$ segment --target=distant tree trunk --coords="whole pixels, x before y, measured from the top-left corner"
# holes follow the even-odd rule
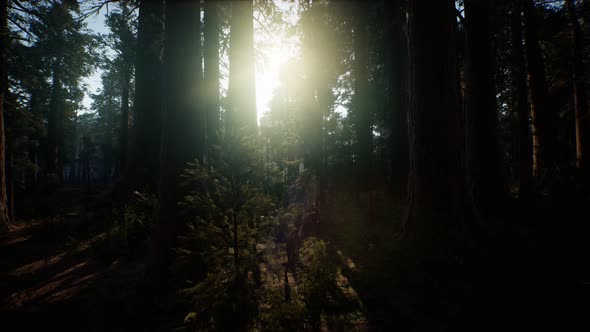
[[[511,64],[512,98],[512,110],[518,126],[514,127],[515,141],[515,146],[516,157],[518,161],[517,172],[517,177],[519,184],[519,197],[527,199],[532,193],[532,160],[533,156],[531,130],[530,129],[530,110],[528,101],[526,65],[524,55],[522,35],[522,12],[523,4],[522,0],[514,0],[514,8],[512,13],[511,28],[512,60]]]
[[[367,29],[368,11],[367,4],[363,1],[356,1],[355,25],[353,37],[354,57],[353,69],[354,85],[353,107],[355,123],[356,144],[357,170],[357,178],[360,182],[360,190],[365,191],[372,188],[372,153],[373,149],[372,138],[372,112],[369,101],[369,87],[368,58],[369,50]]]
[[[63,133],[63,89],[61,85],[61,56],[59,53],[54,60],[52,71],[52,89],[49,106],[49,110],[47,126],[48,151],[46,163],[46,174],[54,174],[61,180],[62,175],[60,155],[61,153],[61,136]]]
[[[131,68],[125,68],[121,78],[121,114],[120,121],[119,144],[119,163],[118,168],[119,176],[122,176],[126,169],[127,163],[129,128],[129,102],[131,74]]]
[[[464,168],[462,162],[463,151],[460,126],[461,116],[458,94],[456,90],[458,86],[455,32],[455,9],[453,0],[441,0],[423,1],[409,1],[410,98],[409,127],[410,157],[410,174],[408,192],[409,204],[404,227],[406,236],[413,245],[421,247],[430,252],[453,247],[456,239],[462,239],[466,215],[466,197]]]
[[[538,32],[535,9],[533,0],[524,0],[524,21],[525,49],[529,82],[531,115],[532,123],[533,151],[533,174],[538,177],[542,169],[546,170],[551,174],[556,168],[555,143],[557,136],[556,124],[557,120],[557,114],[552,110],[548,104],[548,92],[546,79],[544,62],[538,36]]]
[[[32,89],[29,103],[30,113],[36,116],[42,113],[41,97],[39,89],[37,89]],[[34,168],[30,168],[27,178],[26,183],[26,190],[29,194],[33,192],[37,184],[38,170]],[[28,152],[29,162],[33,165],[37,165],[38,147],[30,147]]]
[[[573,0],[565,0],[565,3],[568,15],[572,38],[572,49],[573,77],[573,88],[575,116],[576,140],[576,165],[586,176],[590,171],[590,113],[588,109],[585,86],[585,77],[583,59],[583,52],[584,48],[583,41],[583,35],[574,5]]]
[[[156,189],[159,172],[162,114],[162,62],[161,55],[163,47],[163,20],[164,8],[162,0],[140,0],[138,23],[138,35],[135,65],[135,90],[133,116],[133,129],[131,142],[132,146],[127,180],[132,187],[147,186],[152,190]]]
[[[220,30],[220,22],[218,1],[214,0],[206,0],[204,12],[204,79],[205,93],[204,97],[206,117],[207,141],[208,146],[219,144],[218,136],[218,132],[220,128],[220,84],[219,55],[220,41],[219,36]]]
[[[15,170],[13,160],[13,148],[9,145],[6,149],[6,168],[6,178],[7,204],[9,219],[12,223],[15,219]]]
[[[408,40],[404,30],[405,22],[405,13],[403,9],[401,0],[385,1],[386,8],[385,23],[385,32],[387,37],[386,56],[386,72],[388,76],[387,99],[386,106],[390,115],[390,131],[389,144],[391,167],[391,184],[393,192],[400,197],[405,195],[407,189],[409,158],[408,143],[408,113],[409,99],[408,66]]]
[[[162,151],[161,156],[158,205],[155,215],[155,222],[152,234],[152,247],[148,265],[148,277],[150,282],[156,285],[165,280],[167,268],[169,264],[176,237],[184,222],[178,204],[183,198],[181,174],[186,167],[186,163],[197,158],[202,161],[204,132],[202,127],[203,111],[199,104],[201,96],[199,92],[202,87],[202,66],[200,28],[200,4],[178,0],[172,1],[168,0],[166,4],[165,14],[166,24],[164,48],[165,110],[163,120]]]
[[[494,75],[495,66],[490,34],[491,4],[490,0],[465,0],[465,50],[464,63],[465,81],[464,104],[466,139],[467,186],[476,208],[484,215],[495,214],[508,197],[508,189],[504,178],[497,134],[498,126],[498,113],[496,103],[496,93]]]
[[[229,76],[228,97],[230,105],[227,116],[226,132],[230,135],[235,135],[243,129],[249,134],[257,134],[257,122],[256,101],[255,78],[254,59],[253,0],[244,0],[242,1],[231,1],[230,37],[229,56],[230,67]]]
[[[321,212],[321,207],[327,203],[326,172],[326,154],[325,150],[326,144],[326,133],[324,129],[324,114],[329,114],[331,105],[329,99],[332,92],[329,86],[325,75],[320,75],[320,76],[315,89],[317,97],[317,108],[314,116],[315,120],[312,130],[315,132],[313,136],[318,138],[314,143],[314,167],[316,172],[317,182],[316,205],[319,214]]]
[[[7,65],[8,37],[8,0],[0,0],[0,80],[1,84],[0,91],[0,231],[4,231],[10,229],[10,223],[7,206],[7,190],[5,161],[6,147],[4,117],[4,111],[5,95],[8,90]]]

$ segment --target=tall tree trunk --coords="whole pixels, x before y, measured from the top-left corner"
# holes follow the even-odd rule
[[[495,66],[490,34],[491,4],[490,0],[465,0],[465,53],[464,62],[465,82],[464,105],[466,140],[467,185],[476,207],[483,215],[489,215],[498,212],[498,206],[505,202],[508,197],[508,189],[503,174],[501,158],[497,135],[498,123],[498,113],[496,103],[496,93],[494,75]]]
[[[256,92],[255,87],[253,12],[253,0],[231,1],[232,13],[230,23],[230,36],[229,57],[230,65],[228,94],[229,104],[228,117],[226,127],[226,133],[230,135],[236,135],[243,130],[248,134],[257,134]]]
[[[316,178],[315,183],[313,203],[319,214],[322,205],[325,201],[325,178],[323,172],[323,151],[324,147],[323,122],[323,114],[328,111],[329,103],[326,95],[329,91],[327,79],[325,72],[327,64],[322,63],[322,58],[316,55],[321,52],[322,44],[322,33],[318,28],[321,19],[317,4],[306,0],[305,5],[306,10],[302,17],[303,27],[302,50],[305,60],[303,68],[306,79],[302,93],[303,105],[302,129],[300,133],[303,143],[304,165],[312,171]]]
[[[125,68],[121,78],[121,114],[120,121],[119,144],[119,154],[118,176],[122,176],[126,169],[127,163],[129,128],[129,98],[130,92],[131,70],[130,68]]]
[[[385,32],[387,37],[386,56],[386,72],[388,76],[387,89],[388,98],[385,106],[390,114],[390,131],[389,144],[391,168],[391,181],[392,191],[399,196],[404,196],[407,189],[409,158],[408,143],[408,112],[409,100],[408,67],[408,40],[404,30],[405,22],[405,13],[400,0],[385,1],[386,10],[385,21]]]
[[[409,1],[410,98],[409,127],[410,157],[410,174],[408,191],[409,203],[405,224],[405,232],[410,241],[417,245],[437,250],[437,244],[445,243],[441,248],[452,248],[450,237],[461,237],[464,228],[466,199],[464,168],[462,164],[463,151],[460,126],[461,116],[458,94],[455,36],[455,12],[454,1],[450,0],[443,1],[439,0],[425,1]]]
[[[164,8],[162,0],[140,0],[138,23],[138,35],[135,65],[135,94],[134,98],[132,143],[131,157],[129,161],[129,170],[127,179],[130,185],[135,187],[147,185],[152,191],[156,189],[159,172],[163,96],[162,95],[162,62],[161,55],[163,47],[163,20]]]
[[[199,92],[202,87],[202,69],[200,21],[200,4],[176,0],[166,2],[165,15],[166,19],[164,65],[165,88],[164,90],[165,106],[163,121],[162,147],[159,186],[159,197],[155,223],[153,228],[152,249],[149,259],[148,276],[151,282],[157,284],[164,281],[177,235],[183,224],[184,220],[177,205],[183,198],[181,174],[186,167],[186,163],[197,158],[202,160],[204,133],[202,129],[203,111],[199,104],[201,97]]]
[[[369,50],[367,29],[368,11],[368,4],[363,1],[356,1],[355,23],[353,39],[354,55],[353,73],[354,77],[353,113],[355,121],[356,147],[357,167],[357,178],[360,182],[359,190],[365,191],[372,188],[372,153],[373,149],[372,138],[372,112],[369,101],[369,89],[368,56]]]
[[[220,17],[218,1],[214,0],[206,0],[204,12],[204,79],[205,93],[204,97],[206,117],[207,141],[208,146],[219,144],[218,136],[218,132],[220,128],[220,86],[219,53],[220,41],[219,36],[220,30]]]
[[[532,162],[533,158],[532,141],[530,126],[530,111],[528,100],[526,67],[523,47],[522,22],[522,18],[523,0],[514,0],[514,8],[512,13],[511,26],[511,42],[512,46],[511,55],[512,107],[517,124],[516,128],[514,128],[515,140],[515,153],[518,161],[517,172],[517,177],[519,184],[519,197],[526,199],[532,194]]]
[[[4,118],[4,111],[5,95],[8,91],[7,64],[8,38],[8,0],[1,0],[0,3],[0,84],[1,82],[0,91],[0,232],[10,228],[10,223],[7,206],[6,177],[5,157],[6,149]]]
[[[42,102],[41,91],[38,89],[32,89],[29,104],[30,113],[37,117],[42,111]],[[38,176],[38,170],[32,167],[29,171],[26,182],[26,189],[27,193],[31,194],[35,189],[37,184]],[[38,152],[38,147],[30,147],[28,153],[29,162],[33,165],[37,165]]]
[[[572,38],[572,55],[571,53],[573,68],[573,85],[576,135],[576,166],[587,176],[590,171],[590,113],[588,109],[588,104],[586,96],[584,67],[583,60],[583,34],[574,5],[573,0],[565,0],[565,3],[568,15]]]
[[[555,170],[556,165],[555,142],[557,135],[556,125],[557,119],[557,115],[548,104],[548,93],[544,62],[538,36],[537,21],[534,4],[534,0],[524,0],[524,20],[525,50],[529,82],[531,115],[532,123],[533,151],[533,174],[538,177],[543,169],[552,174]]]
[[[61,85],[61,54],[58,54],[54,60],[52,71],[52,91],[50,99],[48,120],[47,127],[47,133],[48,145],[46,165],[46,174],[55,174],[60,180],[62,176],[61,163],[60,159],[63,128],[63,89]]]
[[[321,211],[321,207],[327,203],[326,172],[327,164],[326,155],[326,138],[327,134],[324,128],[325,114],[329,114],[331,106],[329,99],[329,96],[333,93],[327,81],[325,73],[321,75],[316,83],[317,107],[316,113],[314,117],[315,121],[313,125],[314,137],[318,137],[314,144],[314,165],[317,181],[316,205],[318,215]]]
[[[6,166],[5,164],[6,175],[7,207],[8,209],[9,221],[13,222],[15,219],[15,175],[16,177],[13,159],[14,161],[13,148],[9,144],[6,149]]]

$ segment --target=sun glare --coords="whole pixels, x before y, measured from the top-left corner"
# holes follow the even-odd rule
[[[286,24],[281,25],[277,24],[272,30],[261,27],[255,20],[255,44],[256,66],[256,84],[257,118],[259,123],[265,112],[269,111],[269,104],[273,94],[279,83],[279,74],[281,66],[297,56],[298,52],[298,44],[297,37],[288,33],[286,26],[296,24],[298,17],[296,13],[296,3],[285,1],[277,1],[277,5]]]

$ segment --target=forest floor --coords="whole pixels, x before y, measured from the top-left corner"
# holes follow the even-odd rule
[[[475,252],[462,263],[454,264],[455,271],[443,271],[444,278],[434,282],[422,279],[432,277],[420,268],[416,269],[405,261],[413,255],[399,249],[395,235],[402,218],[402,206],[386,196],[376,197],[370,205],[362,198],[339,197],[331,210],[324,213],[331,217],[324,221],[324,228],[320,231],[321,237],[330,241],[335,249],[353,263],[354,268],[344,271],[362,301],[364,310],[372,326],[378,330],[421,331],[447,330],[488,331],[590,331],[590,197],[582,197],[566,192],[552,196],[540,196],[528,205],[522,205],[516,198],[495,217],[487,220],[486,235],[480,239]]]
[[[117,301],[129,296],[134,287],[128,287],[141,268],[137,262],[133,264],[105,264],[96,258],[92,244],[100,238],[94,236],[99,225],[94,224],[101,219],[100,212],[108,201],[105,197],[105,189],[98,188],[89,193],[86,189],[72,186],[66,186],[56,191],[49,199],[52,206],[52,216],[39,219],[16,222],[14,230],[0,237],[0,320],[6,330],[31,331],[41,329],[49,331],[109,331],[128,330],[134,321],[124,316],[133,312],[126,301]]]
[[[478,257],[484,261],[478,269],[478,285],[473,286],[472,305],[453,308],[451,303],[431,303],[431,314],[422,311],[404,289],[396,288],[400,253],[395,251],[393,234],[401,215],[401,209],[396,209],[390,198],[377,196],[369,206],[367,197],[333,196],[333,204],[322,212],[325,217],[308,233],[327,242],[339,269],[361,306],[356,330],[366,330],[366,318],[379,330],[431,330],[444,324],[435,315],[453,310],[466,322],[474,312],[485,314],[474,321],[489,321],[489,326],[480,326],[479,331],[590,331],[590,230],[588,210],[590,201],[570,198],[541,198],[532,206],[508,210],[491,230],[491,234]],[[109,254],[96,250],[104,246],[95,244],[102,241],[113,209],[107,188],[98,188],[90,193],[84,188],[64,186],[48,199],[53,211],[50,217],[18,222],[13,231],[0,236],[0,320],[5,330],[36,331],[40,328],[51,331],[182,331],[186,307],[175,305],[149,309],[136,293],[144,267],[142,259],[102,257]],[[424,322],[434,325],[425,327]]]

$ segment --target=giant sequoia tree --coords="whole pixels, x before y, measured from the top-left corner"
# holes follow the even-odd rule
[[[385,64],[387,83],[387,98],[386,103],[390,116],[389,150],[391,162],[391,184],[394,192],[401,196],[407,190],[408,170],[408,110],[409,100],[407,36],[405,32],[406,24],[405,10],[402,6],[403,1],[385,1],[385,41],[386,59]]]
[[[353,39],[354,51],[354,60],[353,69],[354,79],[353,114],[356,134],[356,154],[358,166],[357,175],[363,186],[371,186],[370,180],[373,150],[372,138],[372,112],[369,101],[369,85],[368,60],[369,50],[367,28],[369,9],[364,1],[357,1],[355,8],[355,22]]]
[[[408,190],[409,202],[407,219],[405,223],[405,230],[410,239],[415,239],[417,245],[432,247],[451,236],[460,236],[464,228],[466,197],[461,141],[459,96],[457,92],[457,71],[455,43],[455,13],[454,2],[450,0],[434,1],[410,1],[409,6],[410,95],[409,131],[410,153],[410,177]]]
[[[6,186],[5,167],[5,148],[6,144],[5,140],[4,119],[4,111],[5,93],[7,90],[7,82],[8,82],[6,69],[7,61],[8,37],[8,0],[2,0],[0,3],[0,231],[8,228],[9,222],[7,204]]]
[[[200,104],[201,100],[200,91],[202,87],[202,66],[200,28],[200,5],[179,0],[167,2],[165,10],[166,24],[164,48],[164,91],[165,95],[162,122],[163,127],[159,185],[159,198],[154,227],[149,271],[152,282],[158,282],[164,278],[176,237],[184,222],[177,205],[183,198],[181,187],[181,174],[189,162],[196,158],[202,161],[204,150],[203,109]]]
[[[590,113],[586,93],[585,83],[584,60],[584,38],[578,18],[578,16],[572,0],[566,0],[565,4],[567,11],[571,33],[572,44],[571,55],[571,59],[573,70],[573,90],[575,117],[576,139],[576,166],[588,175],[590,168]]]
[[[220,42],[220,10],[218,2],[213,0],[208,0],[205,2],[204,15],[204,87],[204,98],[206,118],[207,142],[208,146],[219,144],[218,136],[220,128],[220,72],[219,68],[220,60],[219,54]]]
[[[487,0],[466,0],[465,5],[465,53],[464,64],[465,82],[464,103],[466,138],[466,157],[468,176],[468,187],[477,207],[484,213],[491,213],[497,208],[499,203],[507,199],[507,188],[504,183],[502,167],[497,135],[498,121],[498,115],[496,103],[496,91],[494,77],[494,61],[491,43],[490,23],[491,15],[491,2]]]
[[[533,158],[532,139],[530,127],[530,110],[528,100],[527,81],[525,58],[523,46],[522,19],[522,0],[514,0],[510,23],[511,37],[511,58],[512,62],[511,75],[512,86],[511,89],[511,101],[513,116],[516,120],[517,125],[513,129],[513,136],[516,137],[514,150],[518,165],[516,174],[518,179],[519,191],[520,197],[526,197],[530,195],[532,190],[532,162]]]
[[[139,4],[137,46],[135,64],[135,93],[133,113],[133,123],[129,166],[128,179],[131,186],[140,187],[147,186],[155,190],[159,172],[162,111],[162,62],[161,55],[163,47],[164,17],[164,5],[162,0],[141,0]]]
[[[556,126],[557,114],[553,108],[549,105],[547,82],[545,70],[545,65],[539,40],[537,22],[537,15],[535,6],[533,0],[524,0],[523,10],[524,19],[525,50],[529,82],[531,115],[532,123],[533,147],[533,173],[537,176],[541,175],[541,170],[546,170],[550,172],[554,171],[556,164]]]

